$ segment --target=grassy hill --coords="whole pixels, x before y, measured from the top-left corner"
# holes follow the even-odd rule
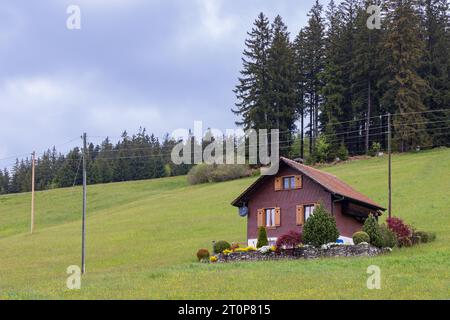
[[[90,186],[88,191],[87,254],[87,272],[80,291],[70,291],[66,288],[67,266],[80,264],[80,244],[81,188],[65,189],[38,192],[36,200],[36,234],[29,235],[30,194],[0,196],[0,299],[129,299],[201,299],[322,299],[326,298],[369,299],[418,298],[449,299],[450,288],[450,150],[443,149],[412,154],[396,155],[393,160],[393,208],[396,214],[421,229],[436,232],[438,237],[436,242],[408,249],[395,250],[392,254],[371,258],[345,258],[304,261],[263,262],[220,265],[198,264],[195,259],[196,250],[201,247],[210,248],[212,240],[246,241],[245,221],[228,203],[256,178],[251,178],[216,184],[188,186],[185,177]],[[387,204],[386,157],[349,163],[325,168],[382,204]],[[366,288],[367,266],[375,264],[382,270],[382,290],[371,291]]]

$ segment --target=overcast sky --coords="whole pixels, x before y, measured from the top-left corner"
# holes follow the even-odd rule
[[[124,129],[133,134],[141,126],[160,136],[179,128],[192,128],[194,120],[202,120],[205,126],[221,129],[234,128],[235,116],[229,111],[236,101],[232,90],[237,82],[245,37],[258,13],[262,11],[272,20],[278,13],[283,17],[293,37],[304,24],[314,0],[186,0],[2,0],[0,7],[0,159],[34,151],[40,152],[54,145],[58,146],[87,132],[94,142],[100,142],[102,136],[119,136]],[[66,29],[67,8],[71,3],[81,7],[81,30]],[[0,160],[0,166],[10,165],[15,159]],[[60,146],[62,152],[80,141]]]

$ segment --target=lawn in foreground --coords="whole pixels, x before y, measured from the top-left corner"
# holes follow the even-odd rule
[[[419,228],[438,233],[437,242],[408,249],[396,250],[389,255],[372,258],[326,259],[311,261],[288,261],[211,265],[195,263],[195,252],[199,247],[211,247],[211,240],[245,241],[245,219],[240,218],[229,202],[255,179],[253,178],[223,183],[190,187],[186,185],[184,177],[96,186],[89,187],[87,269],[80,291],[69,291],[66,287],[66,268],[70,265],[79,265],[80,247],[80,189],[55,190],[39,193],[37,198],[38,232],[32,236],[27,234],[27,220],[29,213],[29,194],[0,197],[0,299],[45,298],[67,299],[127,299],[131,298],[146,299],[323,299],[328,298],[365,299],[392,298],[408,299],[448,299],[450,295],[450,251],[449,238],[450,224],[448,192],[450,188],[450,150],[438,150],[413,154],[395,155],[394,160],[394,212]],[[386,204],[386,158],[377,158],[325,168],[382,204]],[[366,288],[366,268],[374,263],[382,269],[382,290],[371,291]]]

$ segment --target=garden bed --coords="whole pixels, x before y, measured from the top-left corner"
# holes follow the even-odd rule
[[[385,253],[390,252],[391,248],[383,248],[381,249],[365,243],[355,245],[333,244],[322,246],[320,249],[313,246],[307,246],[307,245],[293,249],[275,251],[271,251],[264,253],[258,251],[238,252],[234,252],[226,254],[222,253],[217,255],[217,263],[248,261],[258,261],[296,259],[314,259],[326,257],[347,257],[376,256]]]

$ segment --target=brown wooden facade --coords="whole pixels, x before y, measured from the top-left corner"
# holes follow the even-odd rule
[[[379,215],[384,208],[377,206],[372,202],[368,204],[342,195],[332,190],[307,175],[305,170],[301,171],[295,166],[288,165],[284,162],[280,162],[280,168],[276,176],[263,176],[232,203],[236,206],[248,206],[247,225],[247,236],[248,240],[258,238],[258,226],[266,226],[268,239],[275,239],[292,230],[301,231],[306,220],[305,209],[309,210],[313,206],[320,203],[335,217],[340,236],[351,238],[354,232],[359,231],[365,218],[370,214]],[[292,183],[286,190],[283,181],[291,179]],[[271,216],[268,227],[266,214],[267,210]],[[303,165],[301,168],[310,168]]]

